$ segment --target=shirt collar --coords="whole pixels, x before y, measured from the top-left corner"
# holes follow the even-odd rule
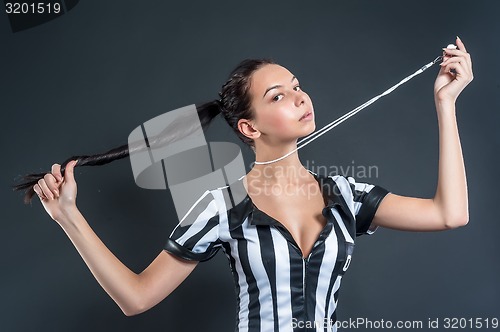
[[[262,211],[257,208],[253,203],[248,194],[240,203],[230,210],[229,226],[230,230],[237,228],[248,216],[248,222],[253,225],[281,225],[279,222]],[[332,221],[329,217],[331,209],[338,206],[347,218],[353,218],[351,213],[335,181],[331,177],[318,175],[310,171],[309,172],[314,176],[321,188],[324,200],[325,200],[325,207],[322,212],[328,222]]]

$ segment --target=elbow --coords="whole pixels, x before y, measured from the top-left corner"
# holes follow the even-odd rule
[[[120,308],[125,316],[129,317],[137,315],[147,310],[142,306],[138,303],[140,302],[135,299],[133,300],[129,299],[129,301],[127,301],[120,303],[116,302]]]
[[[446,229],[454,229],[465,226],[468,224],[469,218],[468,214],[463,214],[461,215],[453,216],[446,219],[444,224]]]
[[[121,307],[122,311],[125,315],[125,316],[130,317],[135,316],[141,314],[149,309],[150,308],[145,306],[139,305],[131,305],[133,306]]]
[[[137,315],[141,313],[143,311],[141,311],[136,307],[132,306],[129,306],[125,307],[120,307],[125,316],[129,317]]]
[[[126,306],[120,306],[121,309],[124,314],[129,317],[133,316],[138,315],[148,310],[153,306],[144,302],[143,302],[138,301],[134,303]]]
[[[148,308],[144,308],[146,307],[136,305],[136,306],[121,307],[121,309],[125,316],[129,317],[138,315],[148,310]]]
[[[137,313],[133,311],[125,310],[122,309],[122,313],[123,312],[125,316],[129,317],[137,315]]]

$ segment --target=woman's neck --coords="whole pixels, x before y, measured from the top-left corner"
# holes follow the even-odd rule
[[[295,184],[310,176],[310,174],[300,161],[297,151],[294,152],[294,153],[279,161],[268,164],[255,164],[247,176],[252,179],[268,183],[272,183]],[[280,157],[286,153],[286,151],[282,154],[278,155],[277,153],[258,153],[257,149],[256,156],[256,160],[260,161],[264,161],[276,159]]]

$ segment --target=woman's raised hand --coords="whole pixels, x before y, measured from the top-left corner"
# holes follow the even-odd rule
[[[456,42],[458,49],[444,49],[443,62],[440,64],[441,68],[435,82],[434,88],[435,98],[436,102],[450,102],[454,103],[463,89],[473,80],[472,61],[470,55],[467,51],[463,42],[457,37]]]
[[[54,220],[59,223],[63,220],[66,212],[73,208],[76,208],[77,185],[74,176],[74,167],[77,161],[70,161],[65,168],[65,176],[63,177],[61,173],[61,165],[57,164],[52,165],[51,172],[47,174],[35,184],[33,188],[50,217]]]

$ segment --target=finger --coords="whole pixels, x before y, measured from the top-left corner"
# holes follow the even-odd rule
[[[463,51],[458,49],[454,49],[442,48],[443,51],[446,55],[451,56],[459,56],[467,54]]]
[[[35,184],[33,187],[34,192],[35,192],[40,199],[41,200],[47,199],[46,198],[38,184]]]
[[[468,53],[464,54],[466,55],[461,55],[453,56],[450,58],[447,57],[442,59],[444,60],[441,62],[443,65],[444,67],[447,63],[452,62],[460,62],[464,64],[471,69],[468,71],[472,71],[472,61]]]
[[[470,81],[470,75],[465,71],[463,63],[459,63],[455,62],[456,63],[451,63],[443,68],[445,72],[447,72],[457,80],[462,79],[469,81]]]
[[[454,58],[450,58],[444,61],[439,65],[442,67],[446,67],[448,64],[453,63],[459,63],[464,65],[463,68],[464,72],[469,73],[469,74],[472,73],[472,69],[468,61],[465,59],[461,57],[452,57]]]
[[[453,56],[449,55],[447,55],[447,54],[443,52],[442,61],[441,63],[443,63],[449,59],[453,58]]]
[[[53,193],[51,191],[46,184],[44,179],[40,179],[38,182],[38,184],[42,190],[43,193],[45,197],[46,197],[50,200],[54,199]]]
[[[449,75],[453,78],[455,79],[460,75],[452,65],[448,65],[448,66],[443,67],[443,72],[444,72]]]
[[[74,176],[74,168],[77,162],[78,161],[72,160],[74,161],[70,161],[66,166],[65,171],[65,175],[66,181],[70,182],[74,182],[75,181]]]
[[[457,36],[456,38],[456,42],[459,49],[465,52],[467,52],[466,48],[464,44],[461,39]]]
[[[61,182],[62,180],[62,175],[60,170],[62,166],[56,163],[57,164],[53,164],[51,170],[52,173],[57,180],[57,181]]]
[[[450,63],[457,63],[464,62],[464,59],[460,57],[453,57],[445,60],[439,65],[444,66],[445,66],[449,64]]]
[[[470,65],[472,64],[472,61],[469,53],[465,53],[464,51],[459,50],[455,50],[447,49],[443,48],[444,54],[445,54],[444,59],[446,60],[449,58],[447,57],[456,58],[461,58],[467,63]]]
[[[59,197],[59,193],[57,180],[56,179],[52,174],[48,173],[43,177],[47,186],[52,192],[55,197]]]

